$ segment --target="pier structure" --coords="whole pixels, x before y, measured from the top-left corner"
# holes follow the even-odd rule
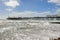
[[[32,19],[37,19],[44,20],[53,21],[60,20],[60,17],[36,17]]]

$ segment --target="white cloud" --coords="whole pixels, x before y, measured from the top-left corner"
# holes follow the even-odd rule
[[[4,18],[2,19],[4,19],[8,17],[34,17],[35,15],[35,17],[39,16],[43,16],[50,15],[50,14],[49,10],[48,12],[38,12],[28,11],[24,11],[22,12],[13,12],[9,14],[3,15],[0,16],[0,19]]]
[[[60,16],[60,9],[57,9],[55,13]]]
[[[35,12],[29,11],[26,11],[22,12],[14,12],[8,15],[11,17],[29,17],[40,16],[45,16],[50,14],[50,12]]]
[[[10,8],[6,8],[5,10],[10,12],[10,11],[14,10]]]
[[[5,19],[9,16],[7,14],[3,15],[2,16],[3,13],[0,14],[0,19]]]
[[[60,0],[48,0],[48,2],[57,3],[55,4],[60,5]]]
[[[9,7],[15,8],[15,7],[20,5],[17,0],[8,0],[10,1],[5,1],[4,4]]]

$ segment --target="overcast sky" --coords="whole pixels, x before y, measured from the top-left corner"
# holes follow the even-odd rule
[[[59,14],[60,12],[60,0],[0,0],[0,18],[5,18],[9,16],[12,17],[19,17],[17,16],[26,17],[30,17],[39,16],[43,16],[53,14],[51,15],[55,14]]]

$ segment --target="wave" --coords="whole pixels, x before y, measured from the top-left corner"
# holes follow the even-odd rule
[[[60,25],[58,24],[50,24],[49,22],[37,20],[18,20],[20,21],[16,20],[18,21],[14,20],[15,21],[9,20],[3,20],[5,21],[1,20],[0,23],[0,40],[48,40],[58,37],[60,37],[60,26],[59,28]]]

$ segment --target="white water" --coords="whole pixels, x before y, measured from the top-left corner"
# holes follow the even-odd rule
[[[53,38],[60,37],[60,24],[51,24],[47,22],[36,20],[21,20],[17,21],[19,20],[14,21],[10,20],[0,20],[0,40],[50,40],[51,39],[52,40]]]

